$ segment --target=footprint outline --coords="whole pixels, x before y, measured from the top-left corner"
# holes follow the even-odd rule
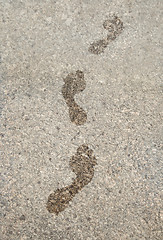
[[[82,145],[81,145],[77,148],[77,152],[71,158],[69,162],[69,165],[71,169],[76,175],[76,177],[71,184],[65,187],[58,189],[54,192],[49,195],[46,208],[50,213],[54,213],[57,215],[61,212],[65,210],[69,205],[69,203],[75,196],[80,191],[87,185],[90,183],[94,175],[94,168],[97,164],[97,162],[96,158],[93,154],[93,150],[88,147],[88,145],[84,144]]]
[[[74,73],[70,73],[63,79],[64,83],[63,87],[62,88],[62,94],[69,109],[69,115],[71,122],[72,122],[79,126],[84,124],[85,123],[87,119],[87,115],[84,109],[77,104],[75,100],[75,95],[78,94],[83,91],[86,87],[86,82],[84,78],[84,74],[82,71],[78,70]]]
[[[123,30],[124,29],[123,22],[115,15],[113,15],[113,17],[104,21],[103,24],[104,30],[105,28],[108,32],[107,36],[103,39],[95,41],[94,42],[90,44],[90,46],[88,50],[90,53],[98,55],[102,53],[104,53],[105,50],[109,44],[111,42],[117,38]]]

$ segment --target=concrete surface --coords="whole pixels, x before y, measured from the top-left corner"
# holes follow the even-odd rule
[[[157,0],[66,0],[0,0],[1,22],[0,26],[1,46],[1,77],[0,88],[1,92],[0,103],[1,119],[0,135],[1,173],[1,240],[48,240],[120,240],[161,240],[162,236],[161,228],[163,217],[161,198],[162,182],[161,166],[162,148],[162,137],[161,133],[162,121],[161,109],[162,101],[161,63],[162,55],[162,28],[163,0]],[[47,211],[46,206],[49,194],[72,183],[75,176],[69,165],[70,158],[76,153],[78,147],[83,144],[87,144],[94,154],[97,160],[97,164],[94,168],[94,176],[89,184],[77,193],[65,210],[56,215]],[[62,95],[63,80],[68,74],[78,71],[83,71],[86,84],[86,89],[75,96],[76,103],[87,113],[87,122],[79,127],[70,121],[67,105]],[[123,23],[124,28],[117,38],[109,43],[102,54],[96,55],[88,51],[90,44],[106,37],[108,31],[102,27],[103,23],[113,15],[118,16]]]

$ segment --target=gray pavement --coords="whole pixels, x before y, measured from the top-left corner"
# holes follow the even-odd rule
[[[163,0],[157,0],[59,0],[0,0],[1,21],[0,26],[1,49],[0,112],[1,203],[1,228],[0,239],[5,240],[110,240],[162,240],[162,228],[163,212],[161,200],[162,182],[161,160],[163,155],[161,130],[162,126],[162,48]],[[84,87],[77,89],[75,77],[68,80],[74,86],[66,85],[66,76],[74,76],[75,72],[84,74]],[[75,114],[75,106],[85,114],[84,121],[80,122]],[[79,151],[79,146],[88,146],[91,152],[87,152],[87,156]],[[113,29],[109,24],[110,19],[116,19],[120,19],[121,28],[116,28],[120,22],[113,23]],[[90,157],[93,152],[97,164],[91,165]]]

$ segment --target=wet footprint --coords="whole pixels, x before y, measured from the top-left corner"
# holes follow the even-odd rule
[[[122,32],[123,28],[123,22],[116,16],[115,16],[111,19],[105,20],[103,24],[103,26],[107,31],[108,29],[108,33],[106,38],[92,43],[89,48],[89,52],[93,53],[94,54],[98,54],[96,55],[103,53],[105,49],[111,41],[112,41]]]
[[[61,189],[58,189],[53,193],[49,195],[47,204],[47,208],[50,213],[54,213],[57,215],[67,207],[69,203],[78,192],[86,185],[91,181],[94,175],[94,166],[97,164],[95,156],[93,154],[93,150],[89,149],[89,147],[85,144],[78,147],[77,152],[71,159],[69,164],[72,171],[76,174],[76,178],[74,180],[71,185],[68,186]]]
[[[70,120],[77,125],[82,125],[86,122],[87,118],[87,115],[85,111],[80,107],[78,105],[75,101],[74,98],[75,94],[79,93],[85,89],[86,85],[86,83],[84,79],[84,75],[83,72],[78,70],[76,73],[69,73],[65,79],[63,79],[65,83],[62,88],[62,94],[65,100],[67,105],[69,108],[69,112]]]

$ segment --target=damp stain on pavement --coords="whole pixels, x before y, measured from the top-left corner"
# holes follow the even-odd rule
[[[76,73],[72,73],[68,74],[66,78],[64,78],[64,81],[65,83],[62,88],[62,94],[65,100],[67,105],[69,108],[69,114],[71,122],[75,123],[77,125],[82,125],[86,122],[87,118],[87,115],[85,111],[76,103],[74,98],[75,94],[82,92],[85,88],[86,87],[86,83],[84,79],[84,74],[83,72],[78,70]]]
[[[49,195],[47,205],[47,209],[50,213],[54,213],[57,215],[61,212],[65,210],[66,207],[68,207],[69,203],[80,190],[85,186],[89,183],[90,183],[94,175],[94,168],[97,163],[95,156],[93,154],[93,150],[89,149],[88,145],[82,144],[84,145],[79,146],[75,155],[71,157],[71,159],[69,163],[71,169],[76,175],[76,177],[70,185],[60,189],[58,189],[53,193]]]
[[[113,16],[113,18],[104,21],[103,26],[108,32],[108,33],[105,39],[102,39],[94,42],[90,45],[89,50],[90,53],[98,55],[99,54],[103,53],[106,48],[110,42],[111,42],[116,39],[117,36],[122,32],[123,28],[123,23],[117,16]]]

